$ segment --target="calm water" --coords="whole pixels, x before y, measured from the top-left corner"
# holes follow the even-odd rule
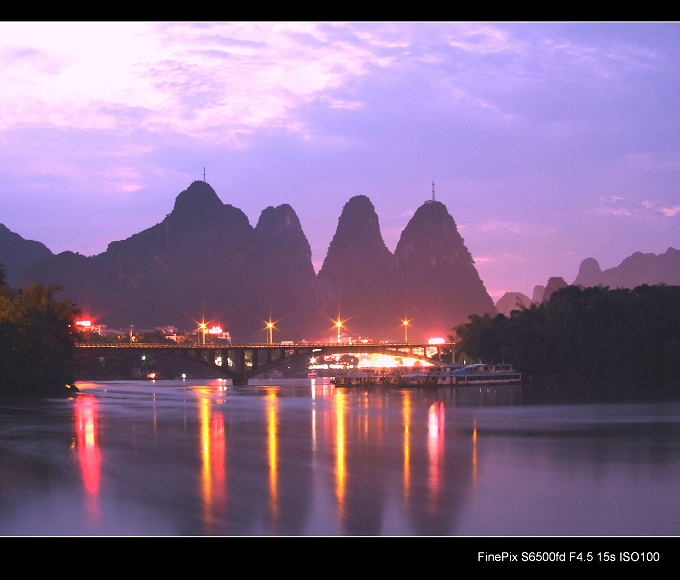
[[[84,383],[75,401],[0,401],[0,533],[4,535],[116,534],[155,535],[319,535],[680,535],[680,403],[649,404],[521,406],[517,388],[482,391],[341,390],[323,382],[284,380],[234,388],[221,381],[187,382],[176,381]]]

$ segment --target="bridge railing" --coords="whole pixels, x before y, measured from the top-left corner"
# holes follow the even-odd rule
[[[215,349],[261,349],[265,348],[278,349],[333,348],[341,348],[381,347],[398,349],[407,348],[433,348],[451,346],[455,343],[432,344],[420,342],[407,342],[399,343],[395,342],[351,343],[295,343],[291,344],[269,343],[231,343],[227,344],[207,343],[189,343],[185,342],[169,344],[165,343],[133,343],[75,343],[76,348],[163,348],[167,349],[188,348]]]

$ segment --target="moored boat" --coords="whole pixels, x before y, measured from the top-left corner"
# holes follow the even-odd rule
[[[503,363],[494,365],[480,364],[466,365],[454,365],[389,369],[356,369],[336,374],[330,381],[338,387],[369,385],[396,386],[478,386],[521,383],[523,374],[514,370],[512,364]]]

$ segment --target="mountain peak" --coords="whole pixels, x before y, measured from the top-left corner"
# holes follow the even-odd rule
[[[289,232],[296,234],[302,231],[298,216],[292,207],[288,204],[283,204],[276,207],[269,206],[262,211],[256,226],[256,231],[261,232],[275,233],[279,235]]]
[[[0,224],[0,263],[5,267],[6,281],[11,287],[18,287],[23,273],[27,268],[42,259],[53,255],[51,251],[43,244],[39,242],[25,239],[2,224]]]
[[[379,220],[374,207],[369,198],[363,195],[359,195],[351,198],[345,205],[338,221],[338,227],[329,247],[327,255],[319,275],[323,279],[329,276],[338,278],[347,277],[350,272],[344,271],[338,271],[339,264],[350,265],[353,272],[352,276],[363,277],[367,269],[371,270],[376,267],[381,271],[387,264],[392,265],[392,256],[385,244],[380,231]]]
[[[191,208],[197,206],[214,207],[221,206],[222,203],[215,191],[207,182],[196,180],[185,190],[178,195],[175,201],[173,212],[178,212],[186,211]]]
[[[593,286],[597,286],[600,282],[602,275],[602,271],[598,261],[593,258],[586,258],[581,263],[577,277],[573,284],[580,285],[588,287]]]
[[[295,260],[300,260],[306,265],[308,264],[313,275],[313,267],[311,263],[311,249],[308,241],[303,231],[297,214],[289,204],[283,204],[276,207],[270,206],[262,211],[257,224],[255,230],[264,246],[266,252],[272,259],[283,264]]]
[[[338,227],[332,243],[343,243],[353,245],[360,245],[366,242],[386,248],[380,231],[379,220],[373,204],[367,196],[359,195],[351,198],[344,206],[338,222]]]
[[[443,203],[435,201],[428,201],[419,207],[403,231],[395,252],[398,266],[409,264],[416,267],[429,263],[430,266],[458,263],[459,261],[473,263],[472,258],[468,251],[452,217]]]
[[[173,210],[170,215],[173,219],[173,221],[178,220],[185,224],[197,224],[204,220],[211,221],[217,215],[221,214],[224,206],[214,190],[210,185],[203,181],[194,181],[188,188],[177,196]]]

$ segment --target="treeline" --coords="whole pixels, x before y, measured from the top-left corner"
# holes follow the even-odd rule
[[[622,395],[629,397],[650,397],[680,394],[680,286],[641,286],[632,290],[570,286],[555,292],[547,303],[512,312],[510,316],[470,316],[470,322],[454,328],[458,340],[454,352],[457,361],[512,362],[518,370],[532,375],[533,380],[558,386],[563,393],[599,396]]]
[[[80,310],[68,299],[55,301],[52,296],[62,288],[56,285],[46,288],[37,282],[31,288],[25,287],[13,293],[5,283],[4,271],[0,265],[0,396],[11,397],[38,396],[68,396],[77,390],[74,383],[74,321]]]

